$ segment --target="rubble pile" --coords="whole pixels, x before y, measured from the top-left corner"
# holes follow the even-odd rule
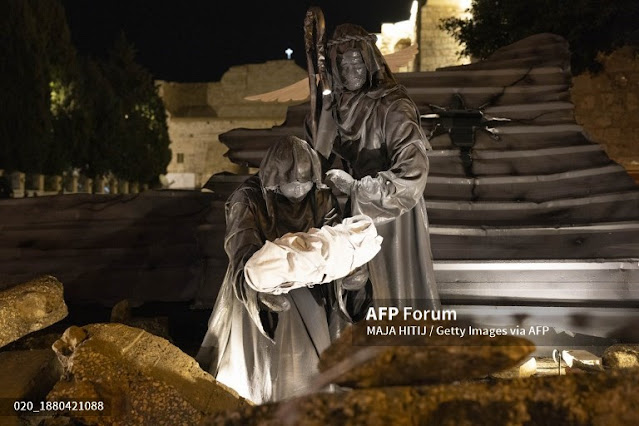
[[[406,346],[379,346],[380,340],[371,340],[367,346],[361,339],[366,321],[347,329],[322,356],[320,368],[333,383],[350,386],[335,393],[320,392],[288,401],[246,408],[231,414],[227,413],[211,417],[205,423],[212,425],[269,425],[292,424],[318,425],[329,424],[383,424],[406,425],[422,424],[455,425],[474,424],[511,425],[560,424],[576,425],[591,424],[639,424],[639,395],[635,391],[639,384],[639,369],[580,370],[542,360],[539,366],[541,371],[553,369],[562,375],[537,374],[537,361],[529,356],[534,350],[534,345],[525,339],[511,336],[475,336],[471,338],[454,340],[447,338],[429,344],[428,336],[410,338]]]
[[[115,322],[70,327],[60,336],[46,328],[66,317],[68,311],[63,296],[63,284],[51,276],[46,276],[0,291],[0,347],[5,346],[0,353],[0,406],[3,425],[38,424],[52,425],[73,424],[109,425],[117,424],[196,425],[210,415],[227,410],[237,410],[250,404],[201,369],[196,361],[165,339],[138,328]],[[126,302],[113,311],[112,321],[136,324],[168,337],[166,320],[133,318]],[[16,411],[12,401],[34,401],[34,407]]]

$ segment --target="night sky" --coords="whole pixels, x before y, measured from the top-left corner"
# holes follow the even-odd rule
[[[308,6],[315,5],[323,9],[327,23],[327,33],[329,37],[337,24],[348,22],[359,24],[371,32],[380,32],[381,22],[394,22],[409,19],[411,0],[266,0],[262,2],[234,0],[189,0],[179,1],[157,0],[63,0],[73,41],[81,54],[97,57],[103,56],[121,29],[136,48],[138,61],[158,79],[184,82],[217,81],[230,66],[286,58],[285,51],[288,46],[294,50],[293,59],[305,69],[305,58],[303,50],[303,20]]]

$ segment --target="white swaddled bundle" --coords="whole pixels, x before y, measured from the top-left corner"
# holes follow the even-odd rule
[[[341,224],[333,226],[325,226],[320,229],[312,228],[308,232],[288,233],[272,242],[266,241],[265,245],[252,256],[245,265],[244,272],[247,284],[256,291],[277,294],[286,293],[296,288],[310,286],[321,283],[327,283],[346,276],[356,268],[370,261],[380,250],[382,239],[378,234],[371,218],[364,215],[358,215],[344,220]]]

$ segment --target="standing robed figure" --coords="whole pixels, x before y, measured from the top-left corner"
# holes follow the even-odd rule
[[[404,88],[397,84],[375,42],[376,37],[357,25],[344,24],[337,27],[332,39],[327,42],[325,62],[320,68],[326,70],[322,80],[323,99],[316,115],[307,120],[307,131],[315,149],[322,155],[325,165],[332,165],[336,156],[346,164],[347,171],[336,169],[327,171],[327,181],[349,196],[350,215],[364,214],[373,218],[379,234],[384,238],[380,253],[368,264],[375,305],[416,306],[423,308],[439,308],[439,298],[434,275],[426,206],[423,195],[429,168],[427,152],[431,147],[422,130],[418,110]]]

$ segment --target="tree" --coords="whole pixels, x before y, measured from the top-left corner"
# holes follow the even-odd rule
[[[4,99],[0,104],[0,167],[9,171],[18,170],[25,172],[40,172],[46,162],[48,143],[51,139],[52,131],[50,108],[49,82],[47,72],[46,52],[39,33],[38,22],[29,2],[21,0],[5,0],[0,3],[0,51],[3,59],[0,63],[0,90]]]
[[[120,101],[114,92],[110,82],[105,74],[103,64],[84,57],[81,61],[82,78],[79,82],[78,90],[79,98],[79,110],[84,112],[83,119],[90,130],[85,143],[78,145],[73,153],[73,164],[89,177],[94,178],[107,175],[114,169],[113,159],[118,153],[119,140],[124,132],[124,113]]]
[[[84,114],[79,108],[78,95],[78,81],[81,77],[78,67],[76,50],[72,43],[64,9],[59,0],[30,0],[39,31],[40,41],[45,53],[46,74],[48,78],[48,87],[50,95],[50,110],[52,126],[52,136],[49,141],[46,160],[42,171],[47,174],[59,174],[72,167],[74,154],[86,140],[89,132]]]
[[[117,142],[117,154],[114,159],[112,172],[117,176],[129,180],[134,180],[146,183],[154,183],[160,174],[166,173],[166,168],[171,158],[165,108],[158,93],[152,75],[135,61],[135,51],[122,32],[114,45],[105,66],[105,71],[115,94],[120,101],[124,120],[121,133]]]
[[[472,17],[468,19],[451,18],[443,20],[442,27],[450,33],[465,46],[462,54],[484,59],[499,48],[534,34],[548,32],[560,35],[568,40],[572,53],[572,70],[575,75],[585,70],[596,71],[601,70],[601,65],[597,60],[598,52],[609,53],[613,50],[625,45],[637,45],[639,41],[639,30],[636,23],[639,22],[639,2],[632,0],[601,1],[597,0],[473,0],[470,10]]]
[[[71,42],[64,10],[58,0],[6,0],[0,6],[0,17],[2,36],[0,44],[4,60],[0,68],[3,77],[0,88],[6,101],[0,104],[0,167],[32,173],[58,174],[71,167],[73,147],[85,139],[88,130],[82,121],[78,119],[77,98],[75,91],[76,80],[79,76],[76,65],[76,52]]]
[[[29,173],[59,174],[72,168],[79,168],[91,178],[112,174],[121,178],[151,183],[164,173],[171,157],[165,111],[150,73],[135,62],[135,51],[122,35],[117,41],[107,61],[79,60],[72,44],[64,10],[58,0],[5,0],[0,3],[0,51],[4,60],[0,61],[0,89],[5,100],[0,104],[0,169],[17,170]]]

